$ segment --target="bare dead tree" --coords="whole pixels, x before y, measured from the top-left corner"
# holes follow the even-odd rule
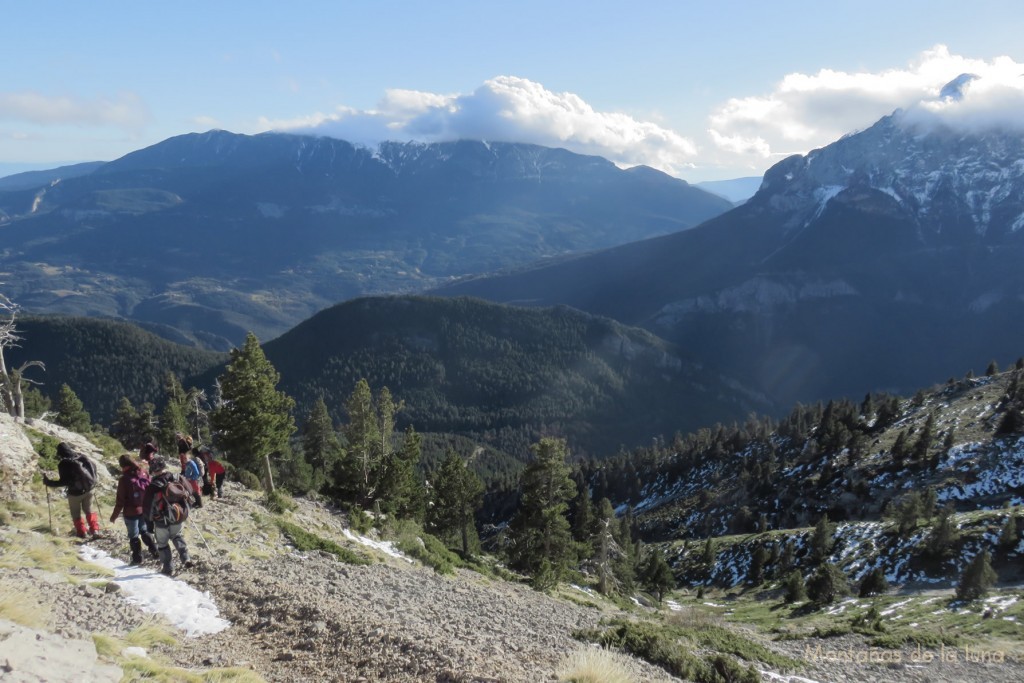
[[[6,412],[12,415],[16,415],[16,408],[14,398],[13,380],[7,368],[4,353],[8,347],[15,346],[20,339],[16,330],[16,318],[19,307],[5,295],[0,292],[0,399]]]
[[[39,367],[45,371],[45,365],[40,361],[28,361],[21,364],[17,369],[8,370],[3,352],[8,348],[17,346],[22,339],[17,333],[16,322],[19,306],[0,292],[0,397],[5,411],[17,420],[23,420],[25,416],[24,403],[23,383],[41,384],[23,377],[26,369],[33,367]]]

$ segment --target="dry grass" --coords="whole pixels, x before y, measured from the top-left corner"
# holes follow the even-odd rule
[[[24,587],[8,581],[0,581],[0,618],[31,628],[38,629],[44,628],[47,622],[45,616],[48,612],[40,609],[40,601],[37,595],[24,591]]]
[[[558,680],[570,683],[635,683],[635,679],[628,671],[623,663],[624,657],[609,650],[594,647],[580,648],[565,659],[557,670]]]

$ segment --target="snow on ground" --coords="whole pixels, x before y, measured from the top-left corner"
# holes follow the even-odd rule
[[[359,535],[354,534],[347,529],[342,529],[344,535],[350,540],[363,545],[373,548],[393,557],[405,560],[412,564],[412,559],[406,556],[396,549],[393,543],[389,541],[378,541]]]
[[[219,616],[219,611],[207,592],[199,592],[186,583],[163,575],[154,567],[133,567],[101,550],[83,544],[79,553],[83,560],[111,569],[115,575],[113,582],[120,586],[122,594],[128,602],[139,606],[143,611],[163,615],[173,624],[184,631],[187,637],[197,637],[222,631],[230,626],[229,622]]]
[[[677,602],[670,600],[666,600],[665,603],[671,611],[682,611],[683,607]]]
[[[913,598],[908,598],[908,599],[894,604],[885,610],[880,613],[881,616],[887,616],[894,613],[897,609],[908,604],[912,602]]]
[[[811,679],[793,675],[785,675],[772,672],[771,671],[761,670],[760,673],[767,681],[774,683],[819,683]]]

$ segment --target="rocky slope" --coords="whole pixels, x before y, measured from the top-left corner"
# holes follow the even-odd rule
[[[280,533],[257,495],[229,482],[225,498],[195,511],[185,533],[198,565],[177,577],[209,593],[232,626],[220,633],[190,640],[178,633],[175,644],[155,644],[148,656],[195,673],[224,668],[250,669],[269,681],[481,681],[533,682],[551,679],[570,654],[584,646],[572,638],[573,630],[592,627],[618,610],[606,604],[598,608],[551,597],[516,583],[487,578],[464,569],[446,577],[410,560],[393,557],[345,540],[346,517],[325,505],[301,500],[288,519],[322,537],[333,538],[374,560],[369,566],[345,564],[326,552],[297,552]],[[154,619],[120,598],[118,588],[96,568],[66,557],[75,549],[70,540],[49,537],[40,485],[18,486],[17,503],[9,508],[0,531],[0,578],[5,594],[31,596],[43,618],[34,631],[51,647],[56,637],[66,647],[79,648],[95,634],[122,639]],[[9,618],[9,607],[0,602],[0,663],[7,656],[9,666],[33,667],[20,680],[64,680],[60,660],[46,655],[13,657],[14,648],[28,637],[22,628],[2,621]],[[128,558],[123,526],[119,522],[108,529],[107,538],[89,543],[117,557]],[[26,440],[5,438],[0,443],[0,463],[32,461]],[[94,680],[118,680],[110,665],[132,666],[122,654],[95,657]],[[636,681],[674,680],[658,668],[634,659],[630,664]],[[68,526],[64,500],[53,500],[53,523],[58,532]],[[101,509],[107,514],[114,480],[102,482]],[[43,547],[63,547],[62,560],[41,561]],[[0,416],[4,436],[22,430],[5,416]],[[38,423],[32,426],[67,437],[63,430]]]

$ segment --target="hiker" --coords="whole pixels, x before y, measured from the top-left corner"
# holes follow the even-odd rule
[[[180,432],[175,435],[181,470],[184,473],[187,464],[189,451],[191,450],[193,441],[191,436]]]
[[[60,459],[58,465],[58,479],[54,480],[43,474],[43,484],[48,487],[65,487],[71,515],[77,537],[86,539],[87,533],[93,539],[99,538],[100,530],[97,512],[93,510],[94,500],[93,490],[96,482],[96,465],[87,457],[74,451],[67,443],[61,442],[57,448],[57,454]],[[81,515],[84,510],[87,520],[83,520]]]
[[[148,469],[152,458],[158,454],[158,449],[151,437],[150,439],[141,446],[139,456],[140,464],[143,464]]]
[[[225,477],[225,468],[214,456],[211,449],[207,446],[200,447],[200,454],[207,466],[207,470],[218,499],[222,498],[223,485]]]
[[[112,524],[123,511],[131,553],[130,565],[140,565],[142,561],[142,545],[144,542],[151,556],[154,560],[159,556],[154,536],[147,526],[143,513],[143,501],[150,482],[149,476],[143,468],[127,454],[122,454],[119,459],[122,474],[118,482],[115,505],[109,520]]]
[[[150,464],[151,481],[143,500],[143,510],[146,521],[155,531],[157,549],[162,563],[161,573],[168,576],[172,574],[172,552],[169,545],[173,543],[184,567],[190,568],[194,565],[190,558],[186,542],[182,535],[182,530],[189,511],[190,486],[180,475],[167,470],[165,459],[160,456],[154,456]]]
[[[200,463],[198,457],[194,454],[186,452],[185,456],[187,460],[183,471],[183,475],[188,482],[193,492],[195,501],[193,507],[198,508],[202,508],[202,498],[200,481],[202,480],[204,469]]]

